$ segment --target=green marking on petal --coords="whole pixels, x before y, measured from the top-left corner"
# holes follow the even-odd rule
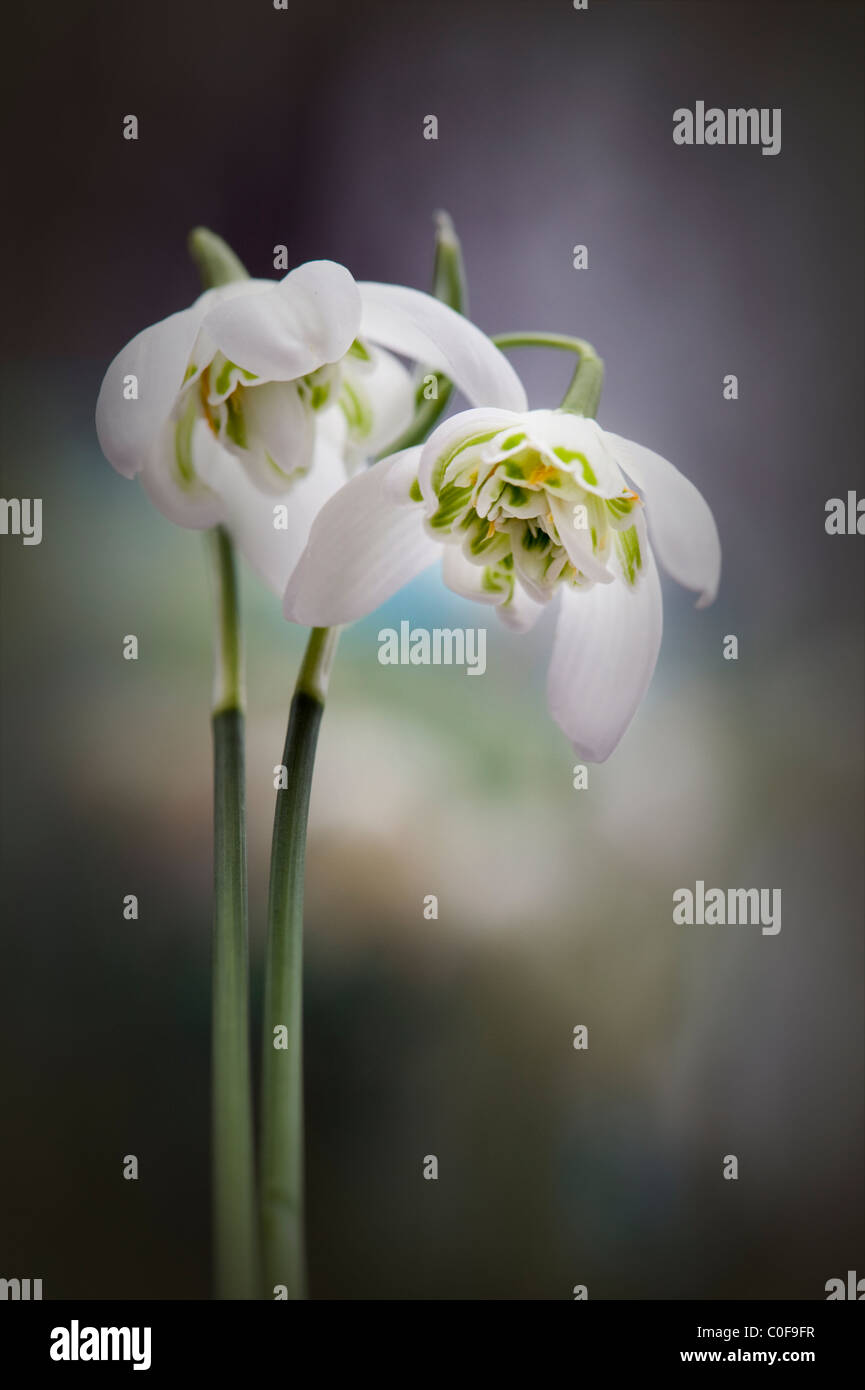
[[[356,438],[365,438],[371,433],[373,425],[373,418],[371,410],[355,389],[347,381],[343,381],[339,401],[347,422],[350,431]]]
[[[509,591],[512,596],[514,582],[513,577],[502,573],[498,567],[490,566],[485,566],[482,572],[481,587],[484,591],[496,594]]]
[[[194,363],[190,362],[185,372],[182,385],[184,385],[195,375],[197,368]]]
[[[410,499],[415,502],[421,502],[423,497],[418,480],[415,478],[412,482],[409,492]]]
[[[446,485],[439,494],[439,505],[435,513],[429,519],[429,525],[437,529],[449,530],[454,523],[460,518],[465,510],[470,504],[472,492],[471,487],[463,488],[452,485]]]
[[[194,427],[198,415],[196,399],[193,395],[175,426],[174,441],[174,457],[176,478],[181,489],[187,492],[193,488],[197,480],[192,454],[192,438]]]
[[[225,393],[229,390],[234,364],[226,358],[223,362],[217,375],[214,384],[214,389],[216,393],[221,395]]]
[[[470,515],[467,524],[462,525],[466,535],[469,553],[476,559],[501,559],[510,552],[511,542],[509,533],[497,530],[484,518]]]
[[[349,347],[347,354],[357,359],[368,363],[372,361],[371,353],[360,339],[355,339]]]
[[[462,440],[451,449],[437,459],[432,471],[432,484],[434,491],[438,494],[445,471],[461,452],[471,447],[485,443],[495,437],[497,431],[490,431],[483,434],[471,436]]]
[[[287,474],[278,464],[269,452],[265,449],[264,454],[265,461],[273,473],[283,482],[289,482],[292,475]],[[299,474],[303,474],[306,470],[296,470]]]
[[[213,381],[213,390],[217,395],[226,396],[232,389],[234,376],[242,376],[247,382],[258,380],[257,375],[241,367],[226,357],[221,356],[221,362],[217,373]]]
[[[518,480],[522,482],[528,481],[532,473],[536,471],[538,466],[537,456],[527,451],[521,451],[521,453],[504,459],[499,466],[501,470],[507,478]]]
[[[243,449],[248,448],[246,426],[240,401],[238,398],[240,394],[240,387],[225,401],[227,409],[225,428],[226,437],[237,447]]]
[[[534,529],[527,527],[524,532],[520,540],[521,547],[527,551],[544,551],[550,542],[550,538],[541,529]]]
[[[514,448],[526,439],[525,433],[517,433],[502,442],[501,447],[503,449],[509,450]]]
[[[552,451],[563,463],[568,464],[576,461],[580,462],[584,480],[591,486],[598,486],[597,477],[587,458],[582,452],[569,450],[563,446],[557,446]]]
[[[638,572],[642,569],[643,562],[637,528],[633,526],[622,531],[616,532],[616,543],[626,582],[632,587],[636,582]]]
[[[614,523],[623,519],[630,515],[638,501],[636,498],[618,497],[619,498],[605,499],[605,505]]]

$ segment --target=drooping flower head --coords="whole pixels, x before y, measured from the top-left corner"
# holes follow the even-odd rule
[[[286,617],[319,626],[348,621],[371,610],[440,556],[445,583],[457,593],[494,607],[508,625],[526,629],[554,596],[561,599],[547,686],[551,712],[583,758],[602,762],[615,748],[639,705],[654,671],[662,632],[662,601],[654,553],[673,578],[700,593],[700,607],[714,599],[720,575],[720,546],[712,514],[698,491],[674,466],[650,450],[601,429],[594,420],[565,410],[514,411],[477,409],[461,413],[434,430],[425,446],[395,455],[355,479],[323,508],[285,594]]]
[[[242,279],[205,292],[189,307],[140,332],[114,359],[101,386],[96,415],[98,436],[105,456],[126,477],[138,476],[153,502],[175,523],[198,529],[222,523],[234,530],[253,565],[280,595],[317,509],[361,460],[377,453],[404,431],[414,411],[414,385],[395,352],[449,375],[472,401],[511,404],[522,389],[507,361],[476,327],[433,297],[399,286],[355,282],[347,268],[327,260],[301,265],[278,282]],[[273,502],[285,498],[296,524],[274,533]]]

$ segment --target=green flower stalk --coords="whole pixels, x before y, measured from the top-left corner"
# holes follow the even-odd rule
[[[304,1299],[307,1293],[306,1247],[304,1212],[303,1046],[302,1035],[303,899],[307,821],[316,746],[339,629],[333,626],[312,628],[292,701],[283,757],[287,784],[278,790],[274,822],[269,897],[262,1063],[262,1109],[260,1185],[261,1232],[265,1275],[265,1296]],[[465,302],[465,280],[459,243],[449,217],[437,214],[433,286],[436,299],[460,314]],[[435,374],[436,394],[427,397],[422,385],[417,389],[413,422],[390,448],[405,448],[426,436],[446,404],[453,385],[440,371]]]
[[[213,575],[216,619],[214,687],[212,717],[214,760],[214,915],[212,981],[212,1185],[215,1292],[219,1299],[254,1299],[258,1293],[258,1256],[249,1025],[248,921],[244,733],[244,680],[235,553],[228,532],[221,525],[206,534]],[[202,228],[190,235],[190,250],[199,267],[205,290],[246,278],[246,270],[221,239]]]

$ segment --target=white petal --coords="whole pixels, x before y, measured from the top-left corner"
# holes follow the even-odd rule
[[[442,577],[445,585],[458,595],[487,605],[500,606],[508,596],[507,588],[494,591],[484,587],[484,567],[473,564],[465,555],[460,544],[448,543],[443,546],[442,565]]]
[[[592,762],[602,762],[612,753],[626,730],[652,678],[660,645],[662,629],[662,602],[658,574],[650,548],[646,547],[643,576],[633,590],[621,581],[583,591],[564,587],[548,675],[548,697],[551,714],[572,742],[578,756]]]
[[[592,580],[605,584],[614,582],[614,576],[603,561],[593,552],[591,534],[589,528],[578,528],[574,526],[575,517],[573,504],[548,492],[547,495],[560,539],[569,558],[576,568]]]
[[[489,338],[468,320],[436,299],[419,291],[395,285],[364,282],[359,285],[362,303],[361,335],[421,364],[444,372],[474,404],[524,411],[527,404],[525,391],[515,371]]]
[[[432,485],[432,473],[437,460],[457,447],[461,442],[509,428],[522,428],[523,416],[508,410],[477,408],[461,412],[447,419],[432,432],[424,446],[418,473],[419,485],[428,509],[433,512],[438,506],[438,499]]]
[[[410,479],[415,476],[421,452],[419,447],[398,453],[356,476],[326,504],[315,520],[308,544],[289,583],[284,600],[285,617],[305,625],[326,626],[349,622],[372,611],[441,555],[440,545],[428,538],[424,530],[422,505],[409,500]]]
[[[193,425],[186,471],[182,473],[178,467],[177,454],[179,424],[173,420],[164,424],[160,436],[139,476],[142,487],[155,506],[173,523],[192,529],[206,529],[225,520],[225,503],[206,481],[206,457],[216,442],[212,432],[202,417]],[[195,472],[190,476],[190,466]]]
[[[414,415],[415,405],[413,381],[408,371],[396,357],[381,349],[369,347],[370,362],[362,362],[350,354],[343,359],[341,371],[343,396],[348,395],[349,415],[360,417],[361,424],[351,429],[351,444],[360,457],[371,458],[381,453],[406,430]],[[352,396],[357,399],[358,411],[352,411]]]
[[[236,457],[222,448],[211,435],[210,448],[201,462],[201,473],[223,500],[225,524],[246,561],[275,595],[281,598],[290,577],[307,542],[315,516],[324,504],[345,482],[346,476],[340,453],[323,440],[318,441],[310,471],[280,497],[263,494],[251,481]],[[282,521],[282,513],[274,509],[286,508],[288,526],[276,528],[275,519]]]
[[[96,428],[101,449],[111,464],[124,476],[132,478],[144,467],[176,402],[206,306],[206,295],[194,304],[145,329],[134,337],[113,360],[102,382],[96,406]],[[133,375],[137,382],[137,399],[124,399],[125,380]]]
[[[260,283],[252,286],[248,294],[235,296],[228,302],[217,306],[207,316],[204,326],[209,337],[232,362],[267,380],[292,381],[342,357],[357,336],[360,317],[360,295],[350,272],[333,261],[308,262],[290,272],[283,280],[262,292]]]
[[[717,528],[710,508],[696,487],[666,459],[641,445],[605,431],[605,436],[614,455],[644,496],[650,535],[660,563],[670,576],[685,587],[701,594],[697,606],[703,607],[714,601],[720,580],[721,550]]]
[[[572,474],[583,489],[605,499],[620,496],[627,485],[602,431],[595,420],[565,410],[533,410],[524,417],[523,426],[530,442],[550,464]],[[489,447],[492,453],[495,448],[494,441]]]
[[[252,481],[261,491],[271,495],[283,495],[295,475],[306,471],[312,462],[315,439],[315,416],[311,408],[302,400],[295,384],[291,382],[269,382],[241,389],[241,408],[245,431],[246,447],[235,446],[224,440],[225,447],[231,450],[245,467]]]
[[[493,593],[484,583],[484,568],[474,564],[469,560],[460,546],[456,544],[445,544],[444,549],[442,575],[444,583],[454,592],[464,597],[495,607],[498,616],[506,626],[515,631],[524,631],[530,629],[545,607],[530,597],[518,581],[514,582],[509,593],[507,587]]]
[[[511,599],[505,604],[499,606],[496,610],[497,615],[504,624],[513,631],[522,632],[530,630],[546,608],[546,604],[539,603],[529,595],[519,582],[515,582]]]

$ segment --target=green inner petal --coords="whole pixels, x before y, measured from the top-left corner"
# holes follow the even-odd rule
[[[636,582],[638,572],[642,569],[643,561],[637,528],[632,526],[625,530],[616,532],[616,544],[624,575],[628,584],[633,587]]]
[[[175,425],[174,445],[175,470],[178,483],[183,490],[188,492],[193,488],[197,480],[192,454],[192,439],[194,427],[198,415],[197,404],[194,395],[189,401],[180,418]]]

